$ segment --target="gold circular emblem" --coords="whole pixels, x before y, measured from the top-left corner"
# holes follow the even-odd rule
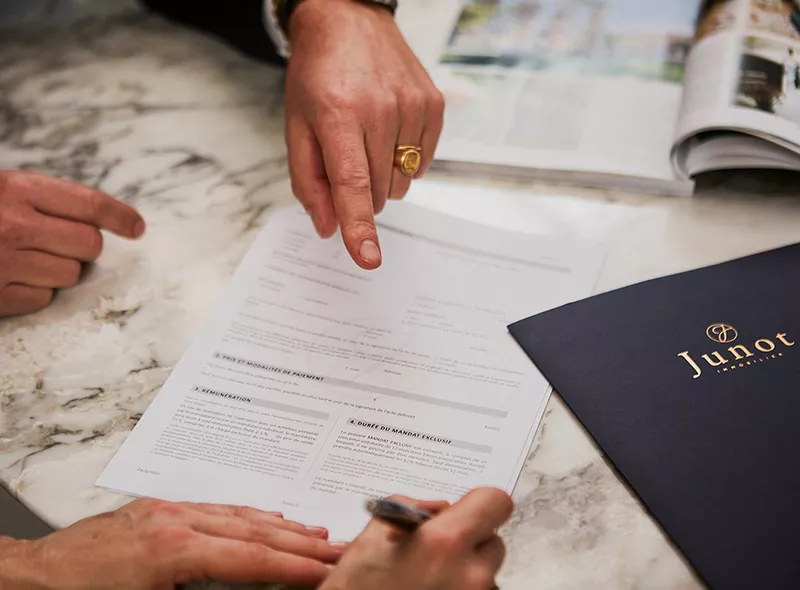
[[[708,338],[715,342],[724,344],[732,342],[738,337],[738,331],[733,326],[723,323],[711,324],[707,329],[706,334]]]
[[[404,175],[410,177],[414,176],[419,170],[422,162],[421,153],[421,147],[403,146],[398,146],[395,163]]]

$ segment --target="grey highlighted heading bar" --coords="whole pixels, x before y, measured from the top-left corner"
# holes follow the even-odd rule
[[[432,442],[449,446],[488,454],[492,452],[492,447],[469,442],[456,440],[418,432],[365,420],[353,418],[349,418],[347,422],[348,425],[375,431],[379,433],[390,434],[394,434],[425,441]]]
[[[253,405],[285,412],[323,420],[328,420],[330,415],[324,412],[302,408],[286,404],[261,399],[250,396],[243,396],[232,394],[209,388],[195,386],[192,390],[198,393]]]

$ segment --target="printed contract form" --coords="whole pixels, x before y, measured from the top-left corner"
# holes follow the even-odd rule
[[[370,518],[363,507],[365,498],[395,494],[454,501],[473,487],[488,485],[513,490],[548,399],[550,387],[507,332],[508,323],[589,295],[600,270],[602,255],[594,245],[567,239],[513,233],[481,226],[405,203],[391,203],[377,221],[384,261],[379,271],[362,271],[350,260],[339,239],[319,240],[302,209],[292,205],[273,214],[238,268],[230,286],[210,318],[132,433],[97,481],[100,486],[129,494],[178,501],[227,503],[283,512],[287,518],[330,529],[333,540],[351,540]]]

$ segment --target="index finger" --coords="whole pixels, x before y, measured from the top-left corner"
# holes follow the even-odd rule
[[[128,205],[98,190],[75,183],[38,174],[28,174],[25,179],[31,189],[31,203],[40,213],[69,220],[90,224],[98,228],[108,230],[123,237],[137,238],[143,234],[145,226],[144,221],[137,211]]]
[[[392,495],[389,499],[393,501],[417,508],[424,511],[433,516],[437,515],[450,506],[449,501],[438,501],[418,500],[400,495]],[[404,538],[409,534],[405,531],[397,528],[387,523],[381,523],[378,521],[380,525],[387,530],[391,541],[397,541]]]
[[[449,531],[459,538],[464,539],[473,546],[479,545],[491,539],[512,514],[513,508],[513,502],[508,494],[499,489],[491,488],[480,488],[470,492],[450,508],[445,510],[439,516],[422,526],[430,528],[439,528],[444,531]]]
[[[318,138],[322,150],[324,162],[331,188],[335,209],[341,230],[344,243],[352,259],[362,268],[370,270],[381,266],[382,258],[375,226],[370,174],[363,129],[358,122],[350,122],[318,130]]]

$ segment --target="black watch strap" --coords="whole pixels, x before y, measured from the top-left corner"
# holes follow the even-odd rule
[[[398,6],[398,0],[359,0],[367,3],[376,4],[385,7],[391,11],[393,15],[396,13]]]
[[[289,22],[292,14],[297,6],[303,0],[276,0],[278,7],[277,14],[279,26],[288,37],[289,27]],[[357,0],[366,3],[379,5],[385,7],[395,14],[398,6],[398,0]]]

